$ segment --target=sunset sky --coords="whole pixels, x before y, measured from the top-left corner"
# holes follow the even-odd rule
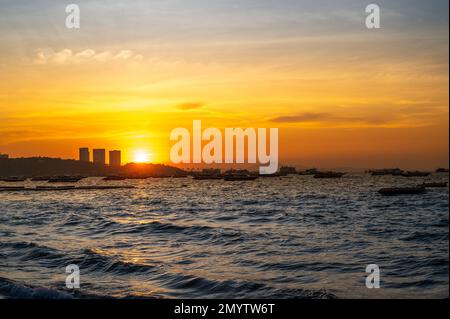
[[[65,1],[23,0],[0,0],[0,152],[14,157],[42,156],[77,158],[79,147],[122,149],[124,162],[131,162],[146,152],[152,162],[169,162],[170,130],[179,127],[191,128],[193,119],[200,119],[205,127],[278,127],[280,132],[280,163],[300,166],[364,168],[379,167],[399,167],[409,169],[429,169],[448,165],[449,67],[448,0],[404,0],[374,1],[381,6],[381,29],[371,31],[365,27],[365,6],[371,2],[356,0],[197,0],[73,1],[81,7],[81,29],[65,28]]]

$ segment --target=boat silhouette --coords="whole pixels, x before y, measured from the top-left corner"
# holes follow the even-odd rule
[[[126,179],[126,177],[120,176],[108,176],[104,178],[103,177],[103,181],[121,181]]]
[[[53,177],[48,180],[49,183],[75,183],[83,179],[84,177],[65,176],[64,176],[59,176],[61,177]]]
[[[6,182],[22,182],[26,181],[26,178],[18,177],[8,177],[10,178],[5,178],[1,179],[1,181]]]
[[[250,173],[248,170],[230,170],[225,173],[224,178],[225,181],[251,181],[256,180],[259,176],[255,174]]]
[[[426,177],[432,174],[429,172],[412,171],[408,171],[401,174],[402,177]]]
[[[343,177],[346,173],[336,172],[329,171],[331,172],[319,172],[314,175],[314,178],[319,179],[326,179],[335,178],[339,178]]]
[[[426,187],[404,187],[400,188],[384,188],[379,190],[378,192],[382,195],[387,196],[408,195],[422,194],[426,191]]]

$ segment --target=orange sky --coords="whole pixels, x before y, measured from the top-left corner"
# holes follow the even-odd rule
[[[4,42],[0,51],[0,152],[15,156],[44,156],[77,158],[78,147],[121,149],[125,162],[134,161],[137,152],[148,153],[153,162],[169,162],[170,131],[177,127],[191,128],[193,119],[201,119],[205,127],[278,127],[280,131],[280,162],[302,166],[364,168],[374,167],[431,168],[448,165],[448,16],[443,16],[442,26],[434,15],[440,8],[430,7],[423,25],[410,26],[402,20],[419,13],[388,7],[384,28],[377,30],[366,30],[363,16],[359,17],[359,8],[350,1],[345,8],[349,13],[336,16],[332,12],[313,7],[301,16],[276,14],[291,11],[288,4],[275,8],[257,7],[250,18],[227,7],[198,13],[210,18],[189,21],[191,11],[175,0],[179,24],[173,24],[173,12],[166,8],[153,23],[136,26],[131,18],[143,13],[149,4],[138,2],[142,10],[123,4],[118,20],[103,19],[97,7],[82,6],[86,17],[80,31],[68,30],[58,23],[59,7],[50,6],[44,20],[40,14],[27,26],[15,5],[1,9],[12,14],[1,27]],[[332,22],[324,26],[314,13],[318,11]],[[291,31],[297,20],[302,22],[297,33]],[[223,24],[227,17],[235,20],[233,24]]]

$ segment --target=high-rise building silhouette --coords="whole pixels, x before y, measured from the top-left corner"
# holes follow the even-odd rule
[[[90,153],[88,148],[80,148],[79,151],[79,160],[83,162],[89,162],[90,160]]]
[[[105,149],[94,149],[93,152],[93,162],[99,164],[103,164],[107,163],[105,161],[106,156],[105,155]]]
[[[119,150],[112,150],[114,151],[109,151],[109,164],[110,166],[119,167],[121,166],[121,151]]]

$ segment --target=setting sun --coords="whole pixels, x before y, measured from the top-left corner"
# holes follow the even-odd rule
[[[134,155],[134,162],[139,163],[149,163],[151,159],[151,154],[144,151],[136,151]]]

